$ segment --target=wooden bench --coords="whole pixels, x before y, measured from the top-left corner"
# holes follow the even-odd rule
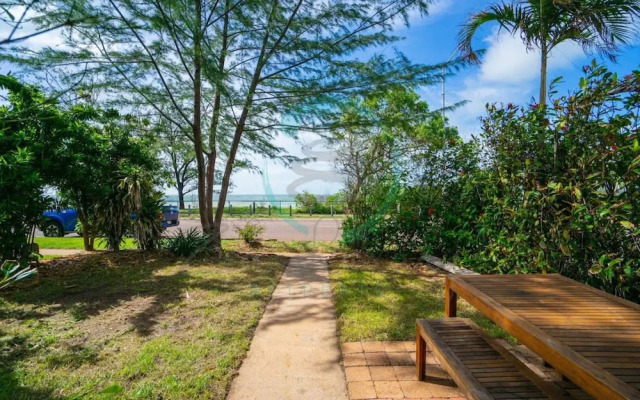
[[[449,318],[445,319],[417,319],[417,348],[416,362],[419,381],[425,379],[425,365],[427,346],[469,400],[510,399],[561,399],[590,398],[575,392],[571,395],[553,382],[543,380],[506,349],[489,337],[469,319],[461,318]]]

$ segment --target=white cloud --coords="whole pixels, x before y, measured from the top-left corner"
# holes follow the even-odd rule
[[[504,30],[500,32],[496,29],[485,41],[489,46],[484,57],[481,67],[480,78],[484,81],[490,82],[519,83],[523,81],[530,81],[539,78],[540,68],[540,53],[536,50],[528,50],[518,35],[512,35]],[[582,49],[577,43],[565,42],[558,47],[551,55],[549,66],[550,71],[561,69],[573,66],[573,62],[585,56]]]
[[[468,100],[469,104],[449,114],[450,122],[459,127],[461,134],[468,136],[479,131],[480,125],[479,118],[485,115],[485,107],[487,103],[512,103],[521,104],[537,97],[540,68],[540,56],[538,51],[527,49],[517,34],[514,36],[495,28],[491,35],[484,40],[488,45],[482,64],[463,79],[461,85],[450,84],[451,89],[447,89],[447,103],[451,104],[457,101]],[[561,45],[553,51],[549,60],[549,80],[564,70],[575,67],[585,56],[580,46],[568,42]]]
[[[255,158],[254,162],[260,169],[260,173],[245,171],[239,171],[234,174],[232,179],[236,186],[232,194],[291,194],[300,193],[305,190],[317,194],[333,194],[343,187],[343,178],[334,171],[332,161],[335,154],[321,142],[315,134],[303,134],[298,141],[281,134],[275,138],[275,144],[285,148],[294,156],[314,158],[317,160],[308,163],[286,167],[276,162],[259,157]]]

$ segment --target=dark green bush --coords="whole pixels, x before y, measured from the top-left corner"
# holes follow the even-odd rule
[[[478,220],[477,239],[482,245],[471,251],[459,252],[461,263],[483,272],[557,272],[621,296],[638,299],[640,294],[640,249],[638,240],[640,219],[640,112],[640,72],[636,71],[623,79],[595,64],[585,69],[587,73],[580,83],[580,90],[573,95],[556,99],[545,109],[535,104],[526,109],[509,106],[504,108],[490,107],[488,118],[484,119],[483,138],[493,153],[485,173],[475,178],[485,198],[484,217]]]
[[[407,257],[425,252],[452,259],[465,266],[484,273],[535,273],[556,272],[626,298],[640,300],[640,71],[622,78],[594,64],[586,68],[578,90],[573,95],[555,98],[545,108],[533,103],[526,107],[489,105],[481,136],[463,144],[453,140],[446,149],[415,145],[415,152],[409,160],[395,165],[393,173],[389,170],[364,188],[356,203],[360,205],[345,223],[343,240],[346,245],[376,255]],[[380,208],[389,199],[401,207]],[[392,192],[390,181],[398,187]]]

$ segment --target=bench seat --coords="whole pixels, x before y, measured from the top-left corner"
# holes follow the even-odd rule
[[[419,380],[425,380],[425,362],[427,346],[469,400],[512,399],[564,399],[589,398],[580,389],[576,396],[570,394],[559,386],[538,376],[506,349],[489,337],[469,319],[461,318],[448,318],[444,319],[417,319],[417,350],[416,361]]]

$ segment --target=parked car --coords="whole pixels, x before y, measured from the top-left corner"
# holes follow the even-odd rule
[[[179,226],[179,209],[177,206],[169,205],[165,205],[161,207],[163,216],[162,223],[163,227],[174,226]]]
[[[41,223],[40,230],[43,232],[44,236],[51,237],[61,237],[68,233],[75,232],[78,219],[77,211],[74,209],[62,209],[58,210],[48,210],[43,213],[43,217],[44,221]],[[179,226],[179,211],[177,206],[165,205],[162,208],[162,227]]]
[[[54,209],[52,210],[48,210],[43,213],[44,220],[41,224],[40,228],[44,235],[48,237],[62,237],[67,233],[74,232],[77,224],[78,218],[77,211],[74,209],[62,209],[58,210]]]

